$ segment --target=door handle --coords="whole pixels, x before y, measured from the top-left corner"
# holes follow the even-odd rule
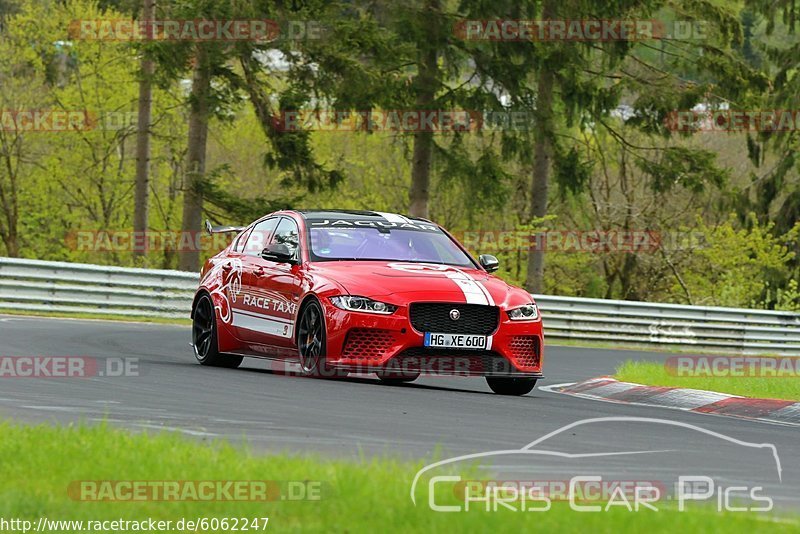
[[[255,276],[260,277],[265,275],[265,273],[262,268],[258,267],[253,273]]]

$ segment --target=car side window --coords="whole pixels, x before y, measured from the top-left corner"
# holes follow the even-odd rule
[[[247,239],[243,252],[245,254],[259,257],[268,242],[273,231],[278,223],[279,217],[271,217],[260,222],[255,225]]]
[[[299,234],[298,227],[294,220],[284,217],[281,220],[270,242],[272,244],[285,244],[293,255],[297,258],[299,245]]]
[[[239,253],[243,252],[246,242],[253,227],[249,227],[239,235],[239,236],[234,247],[234,251]]]

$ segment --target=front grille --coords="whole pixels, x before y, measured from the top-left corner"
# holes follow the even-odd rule
[[[427,374],[468,375],[504,375],[513,374],[518,372],[510,362],[501,355],[493,351],[475,351],[452,349],[437,349],[420,347],[408,348],[385,364],[388,369],[399,369],[405,371],[420,371]]]
[[[539,367],[540,363],[539,354],[539,338],[536,336],[514,336],[509,343],[509,350],[521,367]]]
[[[410,307],[410,320],[413,327],[420,332],[463,334],[490,335],[497,329],[499,318],[499,311],[498,307],[477,304],[439,303],[413,303]],[[461,314],[458,320],[451,319],[450,312],[455,309]]]
[[[388,330],[372,329],[353,329],[348,334],[342,353],[342,358],[352,359],[375,360],[381,359],[385,354],[392,347],[396,340],[394,332]]]

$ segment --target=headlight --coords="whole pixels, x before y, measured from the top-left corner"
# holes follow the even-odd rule
[[[529,321],[538,319],[539,315],[538,308],[535,303],[530,304],[512,309],[507,312],[510,319],[516,321]]]
[[[371,313],[388,315],[393,313],[397,310],[397,306],[377,301],[363,297],[355,296],[337,296],[330,299],[335,306],[344,310]]]

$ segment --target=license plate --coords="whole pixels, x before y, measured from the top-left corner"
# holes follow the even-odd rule
[[[491,342],[491,336],[463,334],[431,333],[425,333],[424,344],[425,347],[466,349],[479,350],[486,350],[490,348]]]

